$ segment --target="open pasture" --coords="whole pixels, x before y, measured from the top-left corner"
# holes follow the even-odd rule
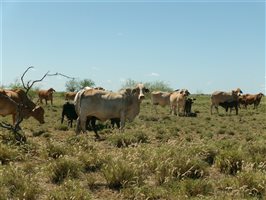
[[[265,199],[266,193],[266,101],[264,96],[258,109],[254,111],[253,106],[249,106],[247,110],[241,108],[238,115],[233,111],[231,115],[225,113],[223,108],[219,107],[220,114],[210,115],[210,95],[191,95],[197,99],[192,107],[192,111],[198,113],[198,117],[181,117],[169,115],[169,108],[157,106],[158,114],[153,110],[149,97],[142,102],[139,116],[131,123],[126,123],[125,131],[122,133],[115,129],[106,128],[101,124],[99,133],[102,139],[101,141],[95,141],[95,134],[91,131],[86,134],[75,135],[74,128],[68,128],[66,120],[61,126],[61,113],[64,102],[63,94],[56,92],[53,106],[44,104],[46,124],[41,125],[32,118],[23,121],[21,125],[28,142],[21,144],[17,143],[11,132],[0,128],[0,199],[187,199]],[[0,118],[10,122],[11,118]]]

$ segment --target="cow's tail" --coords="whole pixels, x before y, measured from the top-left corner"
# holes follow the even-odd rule
[[[80,90],[82,91],[79,91],[76,95],[74,99],[74,102],[75,110],[78,116],[80,116],[81,106],[81,97],[85,90]]]

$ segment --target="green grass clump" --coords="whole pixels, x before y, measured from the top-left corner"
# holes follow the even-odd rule
[[[90,192],[83,186],[78,182],[70,180],[69,180],[65,182],[56,189],[49,194],[49,198],[47,199],[58,200],[74,199],[83,200],[91,200],[92,198]]]
[[[65,157],[55,160],[52,164],[50,171],[50,180],[53,182],[51,183],[60,184],[67,178],[78,178],[82,169],[82,164],[76,160],[75,159],[63,158]]]
[[[61,145],[57,144],[53,144],[49,143],[47,146],[47,148],[48,156],[52,158],[56,159],[65,155],[66,153],[66,148]]]
[[[4,197],[4,196],[8,197],[5,199],[37,199],[40,195],[41,191],[39,185],[35,183],[37,182],[31,176],[24,173],[21,169],[11,166],[0,172],[0,183],[1,187],[0,192],[2,189],[3,193],[0,196]]]
[[[188,197],[207,196],[211,195],[213,192],[213,187],[211,183],[210,183],[206,180],[197,180],[185,179],[187,180],[182,180],[179,184],[180,192],[181,196],[182,194]]]
[[[109,187],[115,189],[119,189],[127,187],[127,186],[138,185],[142,183],[144,179],[143,174],[143,166],[139,165],[139,163],[135,161],[131,161],[125,158],[120,157],[116,158],[107,160],[103,167],[102,171],[105,178]]]
[[[15,150],[10,148],[9,147],[5,145],[0,143],[0,164],[4,164],[3,165],[7,164],[11,161],[12,161],[16,160],[19,155],[18,151]]]
[[[217,157],[216,164],[217,166],[220,170],[223,173],[231,175],[235,175],[236,174],[242,170],[243,162],[244,164],[245,157],[244,153],[239,150],[235,150],[231,149],[230,150],[226,150],[220,153]]]
[[[140,143],[147,143],[148,141],[148,137],[146,133],[142,131],[134,132],[130,132],[132,131],[125,133],[117,134],[113,136],[109,139],[111,142],[111,143],[120,148],[121,147],[127,147],[131,145],[136,145]]]

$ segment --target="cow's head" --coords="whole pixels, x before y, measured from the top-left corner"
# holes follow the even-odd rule
[[[243,94],[242,90],[239,88],[235,89],[237,90],[233,90],[238,96],[242,96],[240,95]]]
[[[133,94],[137,94],[138,95],[138,99],[141,100],[143,100],[145,98],[144,94],[149,92],[149,89],[145,88],[144,84],[138,84],[132,91]]]
[[[51,88],[47,90],[49,91],[47,92],[52,93],[56,91],[52,88]]]
[[[190,92],[186,89],[182,89],[181,91],[180,89],[180,94],[184,94],[182,95],[186,96],[190,95]]]
[[[44,110],[41,106],[37,106],[32,110],[31,114],[33,118],[34,117],[40,124],[44,124],[45,123],[44,118]]]

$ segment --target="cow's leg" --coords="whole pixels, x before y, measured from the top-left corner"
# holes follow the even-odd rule
[[[91,125],[97,139],[101,138],[100,137],[97,131],[99,131],[97,129],[96,122],[96,118],[93,117],[91,120]]]
[[[79,134],[81,130],[80,119],[78,116],[77,120],[76,131],[75,129],[76,134]]]
[[[53,98],[51,98],[51,105],[53,105]]]
[[[212,116],[213,112],[212,113],[213,110],[213,106],[215,105],[211,104],[211,110],[210,108],[211,114]]]
[[[125,114],[126,113],[122,112],[120,114],[120,126],[119,130],[122,131],[125,126]]]
[[[45,99],[46,104],[47,106],[47,99]]]
[[[236,115],[238,115],[238,105],[235,106],[236,111]]]

